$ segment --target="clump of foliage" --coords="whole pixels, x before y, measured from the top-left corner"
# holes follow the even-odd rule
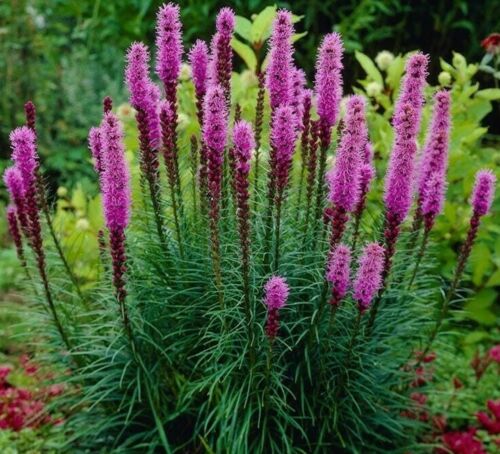
[[[10,133],[13,164],[3,176],[12,200],[6,214],[18,256],[32,289],[32,329],[43,342],[46,359],[71,369],[65,380],[76,392],[63,395],[58,404],[69,411],[79,409],[65,422],[66,444],[79,449],[156,450],[166,451],[303,452],[364,448],[371,452],[415,448],[422,422],[408,416],[412,387],[446,320],[480,226],[492,205],[496,177],[488,170],[478,171],[471,201],[471,217],[451,281],[441,291],[427,259],[435,221],[444,207],[452,98],[446,89],[433,94],[433,114],[420,151],[417,146],[422,124],[428,57],[419,52],[409,56],[392,116],[393,144],[384,181],[384,200],[372,200],[370,190],[376,178],[373,144],[375,133],[367,121],[367,100],[359,93],[342,100],[343,43],[339,33],[326,34],[319,46],[313,91],[307,88],[306,75],[294,62],[293,15],[282,9],[274,16],[265,73],[259,69],[255,105],[240,106],[232,89],[234,12],[226,7],[219,12],[211,45],[198,40],[189,53],[194,91],[180,93],[178,88],[183,52],[179,6],[169,3],[158,11],[155,67],[160,86],[150,76],[148,46],[135,41],[127,51],[125,76],[140,141],[129,143],[110,97],[104,98],[102,121],[89,131],[89,146],[101,192],[104,222],[90,240],[91,224],[79,225],[87,240],[82,246],[100,258],[94,275],[77,274],[63,242],[72,240],[58,237],[54,218],[46,199],[37,150],[37,125],[33,103],[26,103],[26,124]],[[197,128],[184,129],[182,114],[197,118]],[[190,93],[190,110],[179,110]]]

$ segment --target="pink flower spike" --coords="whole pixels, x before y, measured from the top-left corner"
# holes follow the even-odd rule
[[[197,40],[189,52],[189,61],[191,66],[193,83],[195,87],[196,94],[198,98],[202,99],[206,92],[207,84],[207,71],[209,56],[207,44],[201,40]]]
[[[35,142],[36,138],[35,133],[28,126],[24,126],[14,129],[10,134],[10,139],[12,147],[12,158],[15,163],[19,171],[23,182],[24,192],[32,185],[35,185],[36,181],[35,182],[36,177],[35,172],[38,167],[38,156],[36,152],[36,146]]]
[[[104,212],[107,227],[110,231],[115,230],[119,230],[123,231],[127,226],[130,218],[131,198],[130,177],[128,168],[125,157],[125,151],[123,143],[123,131],[118,119],[112,112],[107,112],[104,117],[103,123],[101,128],[102,136],[104,167],[105,169],[102,179],[102,185]]]
[[[329,260],[326,276],[327,280],[332,284],[332,297],[330,304],[335,305],[339,305],[344,297],[349,286],[349,279],[351,255],[350,249],[345,244],[339,244],[332,253]]]
[[[236,159],[237,165],[242,162],[248,162],[250,160],[252,151],[255,147],[255,142],[254,135],[251,124],[243,120],[239,120],[234,126],[233,131],[233,142],[235,147]]]
[[[231,39],[236,23],[236,19],[234,11],[229,7],[224,7],[217,13],[216,24],[216,31],[222,35],[226,39]]]
[[[182,42],[182,26],[180,20],[180,11],[179,6],[173,3],[169,3],[161,6],[158,11],[156,28],[157,34],[156,40],[157,54],[156,71],[160,79],[166,86],[176,83],[180,72],[181,60],[183,51]]]
[[[323,39],[320,46],[316,64],[315,89],[317,100],[317,110],[323,129],[330,129],[336,122],[339,111],[342,94],[342,78],[341,73],[342,69],[343,45],[340,35],[337,33],[326,34]]]
[[[475,183],[472,196],[472,204],[475,215],[484,216],[490,211],[493,201],[494,193],[495,192],[496,178],[492,171],[488,170],[481,170],[476,173]]]
[[[488,354],[490,359],[495,362],[498,363],[500,363],[500,344],[498,345],[496,345],[490,349]]]
[[[359,267],[354,283],[354,298],[358,303],[358,307],[361,312],[367,311],[373,299],[380,288],[382,283],[382,273],[384,265],[384,248],[376,243],[370,243],[364,248],[362,257],[360,258]]]
[[[294,32],[291,13],[286,10],[279,10],[273,22],[272,33],[270,41],[269,58],[269,64],[266,72],[267,76],[267,86],[269,91],[271,107],[273,111],[280,106],[290,103],[292,85],[293,53],[292,37]]]
[[[280,106],[276,111],[272,122],[270,142],[275,152],[275,159],[276,167],[275,171],[276,185],[279,195],[285,189],[288,183],[291,164],[297,136],[297,130],[295,126],[293,110],[291,106]]]
[[[352,96],[347,100],[345,123],[345,127],[343,131],[338,150],[335,164],[331,172],[327,176],[327,180],[330,188],[329,201],[338,208],[340,208],[348,212],[353,210],[359,198],[360,186],[360,177],[361,155],[366,145],[367,137],[367,133],[365,117],[365,104],[364,99],[360,96]]]
[[[274,276],[269,279],[264,288],[265,292],[264,303],[267,306],[268,310],[276,309],[280,309],[284,307],[288,298],[289,294],[289,288],[285,278],[278,276]]]

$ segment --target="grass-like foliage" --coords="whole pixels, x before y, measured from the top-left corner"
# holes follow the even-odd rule
[[[395,140],[386,179],[385,204],[366,202],[374,171],[362,97],[348,97],[340,128],[342,42],[337,33],[326,36],[319,50],[314,96],[306,87],[305,77],[293,64],[292,15],[279,10],[274,22],[266,74],[259,73],[259,91],[253,116],[241,120],[241,108],[231,104],[231,39],[235,14],[229,9],[221,10],[211,48],[197,42],[190,55],[200,130],[193,138],[179,136],[176,87],[182,52],[179,9],[170,3],[158,11],[157,69],[165,94],[149,78],[147,47],[135,42],[128,52],[126,78],[137,120],[140,148],[133,159],[131,185],[120,126],[110,99],[105,99],[103,123],[91,133],[90,144],[102,191],[106,229],[99,239],[101,259],[98,281],[84,287],[74,278],[54,231],[36,156],[34,108],[29,105],[27,126],[12,132],[14,166],[5,179],[13,201],[9,221],[20,259],[32,284],[29,335],[40,341],[47,360],[69,370],[63,377],[70,387],[57,404],[69,414],[64,427],[68,448],[95,451],[106,449],[122,452],[223,452],[239,453],[328,452],[389,452],[416,450],[420,423],[404,415],[413,404],[409,396],[416,369],[433,343],[454,297],[481,218],[490,208],[493,186],[492,176],[484,171],[476,186],[470,232],[453,281],[442,295],[439,278],[428,274],[432,259],[425,253],[444,193],[449,116],[446,92],[436,97],[435,119],[422,149],[430,182],[421,181],[413,226],[406,222],[418,173],[416,153],[427,61],[421,53],[410,57],[394,116]],[[270,112],[270,135],[261,132]],[[333,170],[327,156],[335,151]]]

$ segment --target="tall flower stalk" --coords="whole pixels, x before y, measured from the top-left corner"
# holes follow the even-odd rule
[[[39,162],[37,161],[36,175],[37,195],[39,205],[41,208],[47,224],[53,242],[60,259],[80,299],[84,298],[83,297],[78,280],[76,276],[71,268],[65,255],[60,241],[56,233],[46,196],[44,180],[40,170]],[[36,109],[34,104],[32,101],[28,101],[24,106],[26,119],[26,126],[35,134],[35,153],[36,151]]]
[[[317,182],[316,198],[315,223],[320,219],[323,208],[325,189],[325,176],[327,152],[330,147],[332,128],[336,123],[339,111],[342,94],[342,79],[341,72],[342,68],[343,44],[339,33],[331,33],[324,37],[320,46],[316,65],[315,88],[317,111],[319,118],[319,131],[320,151]]]
[[[414,238],[417,238],[422,220],[424,224],[423,236],[408,287],[411,288],[418,271],[419,266],[426,250],[430,232],[437,216],[443,209],[446,187],[446,173],[447,169],[450,126],[450,93],[444,90],[436,93],[434,100],[434,109],[433,116],[427,136],[427,141],[421,161],[418,178],[418,196],[414,224]]]
[[[49,310],[57,330],[65,346],[70,350],[72,346],[60,320],[53,298],[50,288],[46,268],[46,258],[43,243],[37,192],[37,180],[38,158],[36,150],[36,139],[34,131],[25,125],[12,131],[10,135],[10,139],[12,148],[12,158],[21,175],[24,193],[24,201],[29,227],[31,246],[35,255],[38,270],[43,286]]]
[[[109,234],[109,244],[112,261],[113,277],[113,283],[117,300],[119,304],[122,320],[126,334],[132,340],[132,329],[130,324],[126,300],[125,274],[127,269],[126,258],[126,241],[125,232],[130,219],[131,193],[129,172],[125,158],[125,152],[123,144],[123,132],[117,117],[111,112],[107,112],[104,117],[101,128],[102,138],[102,153],[104,168],[101,181],[101,188],[103,196],[104,217]]]
[[[471,200],[472,208],[472,213],[466,238],[461,248],[458,258],[453,278],[447,292],[442,300],[434,328],[431,332],[426,345],[419,357],[419,364],[429,352],[435,339],[441,328],[443,322],[446,318],[449,309],[449,305],[459,285],[474,243],[476,238],[482,217],[488,214],[492,206],[496,183],[496,177],[490,170],[482,170],[477,172]]]
[[[193,83],[195,88],[195,96],[196,100],[197,116],[200,127],[202,127],[203,119],[203,100],[206,92],[208,75],[207,71],[209,60],[209,54],[208,47],[205,41],[198,39],[189,52],[189,60],[191,67]]]
[[[297,199],[297,211],[301,209],[302,196],[304,191],[304,180],[306,173],[309,149],[309,142],[311,127],[312,91],[307,89],[303,91],[302,100],[303,103],[302,108],[301,129],[300,138],[300,152],[301,162],[299,184],[299,189]]]
[[[161,192],[159,180],[159,168],[158,154],[161,133],[158,108],[159,98],[159,90],[151,81],[149,77],[149,51],[143,43],[136,42],[131,45],[127,53],[127,64],[125,72],[126,81],[130,95],[130,102],[136,111],[136,119],[139,131],[141,173],[148,185],[156,226],[157,233],[164,253],[169,254],[162,212]]]
[[[31,279],[27,266],[22,239],[22,236],[18,221],[17,211],[15,205],[8,205],[6,212],[7,216],[7,221],[9,233],[14,243],[16,250],[17,257],[23,268],[27,274],[28,279]]]
[[[260,71],[257,75],[258,81],[258,86],[256,103],[254,124],[255,138],[255,152],[254,175],[254,190],[255,204],[257,204],[257,199],[259,192],[259,188],[260,156],[261,140],[263,125],[264,110],[265,90],[265,76],[264,72]]]
[[[311,121],[310,129],[311,129],[308,147],[307,168],[306,206],[306,210],[304,226],[304,233],[306,237],[310,221],[310,215],[313,208],[313,199],[315,187],[317,168],[317,153],[319,142],[319,134],[320,130],[319,125],[319,121]]]
[[[291,100],[293,64],[293,51],[292,38],[294,30],[292,22],[292,17],[290,12],[286,10],[279,10],[273,22],[272,33],[270,41],[269,58],[269,63],[266,74],[266,84],[269,92],[271,111],[271,128],[273,127],[274,117],[276,112],[279,107],[289,105]],[[266,249],[270,249],[271,234],[272,226],[274,205],[276,200],[276,165],[277,151],[271,143],[269,158],[268,185],[268,203],[266,219]],[[265,265],[268,266],[270,254],[265,254]]]
[[[375,320],[383,291],[392,266],[392,262],[400,230],[400,226],[407,216],[412,203],[414,177],[415,173],[415,158],[417,150],[417,137],[420,127],[420,123],[424,99],[423,94],[427,72],[428,56],[418,53],[410,56],[406,64],[406,72],[402,84],[401,92],[396,105],[393,120],[393,126],[395,130],[395,137],[386,174],[384,195],[385,213],[384,235],[385,241],[385,253],[383,281],[381,292],[372,307],[368,326],[370,332]]]
[[[331,309],[329,327],[329,333],[331,333],[336,313],[349,288],[350,280],[349,276],[350,272],[351,252],[347,246],[343,244],[339,244],[331,254],[328,262],[326,274],[326,279],[331,285],[331,297],[329,302]]]
[[[250,124],[241,120],[234,125],[233,132],[233,138],[235,157],[235,184],[237,207],[238,227],[240,239],[242,262],[244,306],[248,335],[249,354],[250,366],[254,363],[255,358],[252,310],[250,303],[250,233],[249,178],[251,152],[255,147],[254,135]]]
[[[290,171],[297,133],[294,123],[294,114],[293,109],[289,106],[281,106],[275,110],[271,131],[271,146],[275,151],[275,182],[276,186],[275,201],[276,210],[275,225],[275,238],[274,261],[273,267],[276,272],[279,268],[280,252],[280,244],[281,222],[282,208],[286,193],[286,189],[289,183]]]
[[[207,148],[208,178],[208,189],[210,210],[209,213],[209,218],[211,245],[213,268],[220,306],[224,309],[224,297],[222,285],[219,229],[220,205],[222,177],[224,154],[227,138],[228,112],[227,104],[223,88],[219,85],[214,85],[209,88],[205,96],[204,105],[203,138]]]
[[[178,118],[177,97],[177,88],[183,51],[182,40],[182,25],[180,19],[180,11],[179,6],[173,3],[163,4],[159,9],[157,14],[156,37],[156,44],[157,52],[156,71],[163,84],[165,91],[166,99],[169,104],[171,113],[170,116],[171,154],[173,159],[173,163],[175,176],[175,188],[177,197],[176,204],[180,204],[182,199],[181,194],[181,183],[180,179],[177,137]]]

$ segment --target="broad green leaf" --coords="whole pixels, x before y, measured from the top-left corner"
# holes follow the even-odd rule
[[[497,269],[491,276],[488,280],[486,284],[487,287],[491,287],[500,286],[500,269]]]
[[[477,244],[473,250],[471,256],[471,262],[473,266],[473,270],[472,279],[475,285],[479,286],[482,282],[484,277],[487,273],[491,267],[492,263],[491,257],[491,253],[488,247],[485,243],[481,242],[482,243]]]
[[[381,74],[371,59],[366,55],[358,51],[355,52],[355,57],[369,77],[376,82],[383,86],[383,79]]]
[[[269,6],[265,8],[259,13],[253,22],[251,32],[251,40],[253,43],[258,42],[263,42],[269,34],[277,9],[276,5],[272,6]]]
[[[257,59],[253,50],[247,45],[243,43],[235,38],[231,40],[232,47],[237,54],[242,58],[250,70],[255,71],[257,64]]]
[[[252,22],[246,18],[241,16],[236,16],[235,32],[241,37],[245,40],[249,42],[252,42]]]
[[[74,206],[76,210],[85,210],[86,206],[86,197],[84,192],[80,185],[78,185],[78,186],[73,192],[71,200],[72,205]]]
[[[473,331],[466,336],[463,341],[466,344],[472,344],[477,343],[481,341],[490,337],[488,333],[484,331]]]
[[[495,301],[498,295],[495,289],[491,288],[487,288],[480,291],[466,304],[465,308],[469,311],[483,310],[491,307]]]
[[[492,88],[488,89],[485,89],[481,90],[476,93],[476,97],[486,99],[491,101],[496,100],[500,100],[500,88]]]
[[[387,84],[390,88],[395,89],[400,86],[400,81],[404,72],[404,68],[405,62],[402,56],[398,55],[394,60],[387,70],[387,74],[386,79]]]
[[[495,324],[497,320],[496,315],[491,311],[487,309],[479,309],[471,311],[467,310],[466,306],[466,315],[471,319],[479,323],[484,325],[491,326]]]

